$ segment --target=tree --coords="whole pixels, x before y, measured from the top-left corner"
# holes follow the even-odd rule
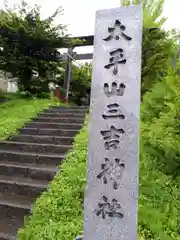
[[[6,7],[5,11],[1,11],[0,16],[0,45],[4,50],[0,52],[2,56],[0,64],[0,69],[12,73],[13,76],[18,78],[18,84],[21,90],[33,93],[37,91],[48,91],[48,83],[52,80],[47,78],[48,73],[53,73],[60,64],[59,62],[57,48],[63,47],[64,44],[68,41],[66,27],[60,24],[54,27],[54,21],[61,13],[63,9],[58,8],[51,16],[44,20],[40,19],[40,8],[36,5],[31,8],[23,1],[21,5],[13,9]],[[39,78],[33,78],[33,73],[38,71]]]
[[[151,90],[153,86],[156,82],[161,80],[163,76],[167,75],[169,68],[169,67],[172,63],[172,59],[174,55],[175,50],[174,41],[168,37],[168,33],[163,30],[151,29],[145,29],[144,27],[143,32],[142,54],[142,79],[141,92],[143,96],[145,92],[146,92]]]
[[[142,83],[141,90],[142,96],[146,92],[152,89],[154,83],[161,80],[163,76],[167,75],[169,67],[172,63],[172,59],[174,56],[177,44],[173,38],[174,34],[170,38],[170,33],[163,30],[162,27],[166,20],[166,18],[162,16],[163,8],[165,0],[121,0],[121,5],[126,6],[133,4],[138,4],[142,3],[143,9],[143,32],[142,55]]]
[[[90,94],[91,81],[92,73],[92,68],[91,64],[85,63],[85,64],[79,67],[76,67],[76,66],[72,64],[72,77],[70,86],[70,90],[71,94],[70,95],[70,99],[77,103],[77,104],[81,104],[81,99],[85,97],[87,93]]]
[[[165,0],[120,0],[121,4],[121,5],[126,6],[133,5],[142,4],[143,8],[143,26],[146,28],[160,28],[165,22],[167,18],[166,18],[162,16]]]

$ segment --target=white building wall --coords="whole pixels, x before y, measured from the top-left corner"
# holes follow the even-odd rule
[[[5,74],[2,74],[4,73],[0,71],[0,90],[7,92],[5,91],[7,91],[8,83],[7,78]]]
[[[11,76],[11,74],[2,72],[1,70],[0,73],[0,90],[7,92],[17,92],[18,89],[17,86],[15,77],[14,80]]]
[[[8,92],[17,92],[18,90],[17,84],[14,82],[12,82],[8,81],[7,93]]]

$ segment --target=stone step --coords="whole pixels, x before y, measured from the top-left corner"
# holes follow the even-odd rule
[[[63,136],[73,137],[80,131],[76,129],[77,130],[69,129],[53,129],[49,128],[48,130],[48,128],[44,129],[40,128],[30,128],[26,127],[21,129],[18,131],[22,134],[31,135],[42,135],[57,136],[61,136],[65,137]]]
[[[84,118],[77,118],[73,117],[75,118],[71,117],[72,118],[64,117],[37,117],[39,118],[35,118],[34,121],[35,122],[42,122],[57,123],[71,123],[76,124],[74,123],[83,124],[84,122]]]
[[[58,107],[54,107],[46,110],[45,111],[45,112],[50,113],[56,112],[61,113],[69,112],[70,113],[82,113],[84,114],[89,111],[88,110],[87,108],[66,108]]]
[[[83,113],[76,113],[78,112],[71,113],[67,112],[63,113],[55,112],[50,113],[46,112],[44,112],[37,115],[39,117],[44,117],[57,118],[61,118],[59,117],[66,118],[84,118],[85,116],[85,114]]]
[[[2,232],[0,232],[0,240],[16,240],[15,236],[9,235]]]
[[[16,163],[29,164],[27,163],[34,164],[41,164],[43,168],[43,166],[49,167],[48,166],[52,168],[57,166],[62,162],[65,157],[65,155],[46,154],[42,154],[26,152],[14,151],[10,151],[0,150],[0,161],[12,162]]]
[[[73,143],[73,137],[66,137],[52,136],[32,135],[18,134],[20,135],[13,136],[9,139],[12,141],[17,141],[31,143],[39,143],[52,144],[56,144],[60,145],[61,144],[69,145]]]
[[[35,201],[37,197],[39,197],[40,194],[48,188],[48,186],[49,182],[44,180],[45,181],[36,180],[32,180],[20,177],[8,176],[6,176],[0,175],[0,196],[9,197],[18,197],[23,198],[28,197],[29,201]]]
[[[13,176],[23,178],[23,177],[27,179],[34,180],[32,179],[39,180],[45,180],[49,181],[53,180],[53,179],[55,175],[58,171],[58,168],[43,167],[40,165],[33,165],[25,163],[25,164],[9,162],[3,162],[1,159],[0,162],[0,174],[6,176]]]
[[[73,105],[69,106],[65,105],[60,105],[62,106],[55,106],[53,107],[62,108],[89,108],[89,106],[83,105]]]
[[[24,152],[41,153],[48,153],[63,154],[67,152],[72,146],[70,145],[58,145],[48,144],[30,143],[19,142],[7,141],[0,141],[0,150],[17,151]]]
[[[67,106],[54,106],[50,108],[57,109],[81,109],[88,110],[89,108],[89,106],[69,106],[71,107]]]
[[[0,239],[4,239],[8,240],[13,239],[15,240],[15,236],[17,232],[18,229],[23,225],[24,221],[24,216],[26,216],[30,214],[31,210],[31,204],[29,204],[29,202],[19,200],[15,197],[2,197],[4,196],[0,197],[0,211],[1,215],[0,220]]]
[[[67,129],[80,130],[82,128],[83,124],[73,123],[55,123],[39,122],[30,122],[32,123],[28,123],[24,126],[30,128],[43,128],[47,129],[45,128],[50,129]]]
[[[0,195],[0,207],[10,207],[14,208],[23,209],[27,211],[31,211],[33,203],[28,197],[20,196],[8,196]]]

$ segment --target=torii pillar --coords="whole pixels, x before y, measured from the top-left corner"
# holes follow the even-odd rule
[[[66,93],[65,94],[65,103],[68,103],[69,90],[71,78],[71,66],[72,58],[71,60],[70,56],[73,56],[73,48],[68,48],[67,60],[65,74],[64,80],[64,84],[63,88],[64,88]]]

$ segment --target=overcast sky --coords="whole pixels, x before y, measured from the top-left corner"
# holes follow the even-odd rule
[[[70,35],[75,36],[92,35],[94,32],[95,14],[96,10],[117,7],[120,5],[120,0],[91,0],[93,1],[87,0],[25,0],[31,5],[37,4],[41,6],[41,14],[43,18],[48,16],[55,11],[58,6],[62,6],[64,10],[64,14],[59,20],[59,22],[68,25],[68,28]],[[180,0],[165,0],[164,16],[168,17],[165,27],[168,29],[172,28],[176,28],[180,29]],[[9,0],[9,2],[18,3],[21,1],[19,0]],[[0,7],[3,8],[3,0],[0,0]],[[82,50],[77,52],[84,52],[83,48]]]

